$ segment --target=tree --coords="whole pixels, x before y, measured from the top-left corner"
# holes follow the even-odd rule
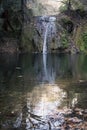
[[[71,0],[68,0],[67,6],[67,10],[70,11],[71,9]]]
[[[87,10],[87,1],[85,0],[62,0],[62,3],[66,6],[68,11],[72,10],[73,9],[82,9],[86,8]]]

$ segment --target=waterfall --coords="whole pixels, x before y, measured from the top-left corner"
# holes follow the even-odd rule
[[[54,17],[42,17],[43,21],[44,30],[45,30],[44,34],[43,47],[43,54],[46,54],[47,52],[47,37],[50,42],[50,38],[52,41],[52,37],[54,37],[56,30],[55,22],[56,18]],[[49,38],[48,36],[49,34]]]
[[[49,23],[47,23],[47,24],[44,36],[43,49],[43,54],[46,54],[47,52],[47,43],[46,45],[47,41],[47,37],[48,33]]]
[[[56,17],[48,16],[42,16],[38,18],[37,19],[35,24],[36,32],[38,32],[35,38],[36,44],[38,45],[36,45],[40,50],[41,48],[42,53],[44,54],[48,53],[48,50],[51,50],[52,40],[55,39],[56,39],[56,31],[57,33],[56,28],[56,24],[55,20],[56,22]],[[39,37],[42,42],[43,40],[43,43],[38,41],[39,39]],[[42,44],[40,46],[37,44]]]

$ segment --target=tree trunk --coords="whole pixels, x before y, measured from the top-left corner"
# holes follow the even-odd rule
[[[21,12],[22,18],[22,22],[24,22],[24,0],[21,0]]]
[[[72,10],[71,9],[71,0],[68,0],[68,11]]]
[[[68,11],[68,15],[71,15],[71,0],[68,0],[67,11]]]

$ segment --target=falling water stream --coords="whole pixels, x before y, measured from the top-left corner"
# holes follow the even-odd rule
[[[56,34],[57,30],[56,23],[56,17],[46,16],[41,16],[43,17],[39,17],[36,21],[36,26],[35,27],[37,31],[35,32],[39,32],[39,36],[40,36],[42,42],[38,42],[37,44],[42,44],[41,45],[42,50],[41,50],[44,55],[45,52],[45,54],[49,52],[50,52],[52,40],[55,39],[56,39]],[[39,39],[38,38],[34,39],[37,41],[35,42],[39,41],[35,39]],[[36,45],[38,46],[40,45]]]
[[[46,45],[47,41],[47,37],[48,33],[49,23],[47,23],[46,28],[46,30],[44,36],[43,49],[43,55],[45,53],[46,55],[47,51],[47,43]]]
[[[55,35],[56,31],[55,20],[57,19],[54,17],[48,17],[48,20],[47,17],[42,17],[43,20],[44,18],[43,23],[44,28],[43,35],[44,33],[43,47],[43,54],[48,52],[47,47],[48,42],[47,44],[47,42],[53,39],[51,38]],[[49,44],[50,44],[50,43],[49,42]]]

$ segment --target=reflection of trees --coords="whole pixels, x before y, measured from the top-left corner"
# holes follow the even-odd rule
[[[84,67],[86,66],[86,62],[85,61],[87,60],[84,59],[85,57],[81,55],[67,55],[69,56],[65,56],[67,57],[62,60],[61,61],[60,70],[63,70],[63,73],[60,74],[64,77],[61,78],[66,77],[64,78],[69,78],[73,79],[78,80],[82,78],[86,78],[86,74],[87,70],[85,68],[85,72],[83,72]]]
[[[0,82],[5,82],[10,80],[15,70],[17,63],[17,57],[18,59],[17,54],[7,54],[9,55],[5,54],[1,54],[0,57],[0,73],[1,75],[0,76],[2,81]]]
[[[86,57],[85,57],[81,55],[64,55],[54,54],[52,55],[48,54],[47,56],[47,60],[46,64],[47,70],[48,78],[55,80],[53,81],[55,82],[60,79],[64,79],[73,80],[74,78],[74,81],[85,80],[86,80],[87,74],[87,70],[85,66],[87,66],[86,63],[87,63],[86,61]],[[28,81],[35,81],[32,83],[39,82],[37,81],[41,82],[43,81],[44,75],[43,60],[43,56],[39,54],[36,55],[34,54],[32,55],[26,55],[24,56],[23,55],[22,61],[23,59],[22,63],[24,70],[26,83],[25,81],[26,85]],[[48,82],[46,79],[45,82]],[[25,57],[26,56],[26,60]]]

